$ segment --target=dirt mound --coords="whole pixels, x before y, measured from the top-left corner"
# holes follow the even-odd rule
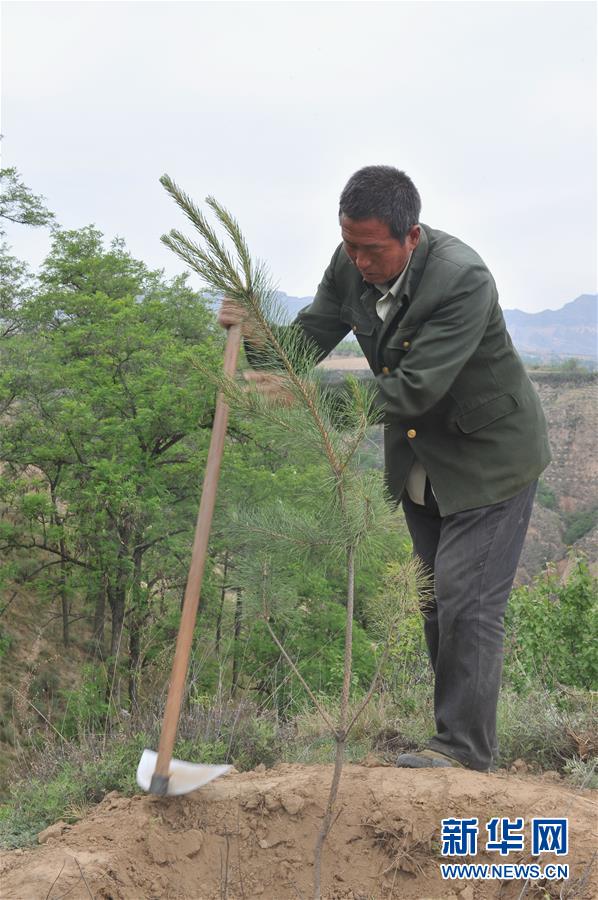
[[[0,863],[0,896],[5,900],[57,900],[68,895],[71,900],[167,900],[294,900],[311,897],[313,849],[331,779],[331,767],[280,765],[268,771],[228,775],[186,797],[164,799],[145,796],[126,798],[113,792],[86,818],[73,826],[55,825],[40,836],[44,844],[35,850],[4,853]],[[488,775],[452,769],[412,771],[379,766],[346,766],[341,783],[338,815],[324,852],[322,890],[328,900],[387,898],[460,898],[519,898],[524,882],[443,881],[440,871],[441,819],[451,817],[480,819],[480,847],[485,848],[485,823],[494,817],[525,818],[526,849],[504,856],[479,849],[474,863],[569,862],[571,879],[564,892],[562,883],[528,884],[525,897],[598,897],[598,884],[592,864],[595,845],[595,797],[589,792],[576,792],[550,780],[505,774]],[[530,857],[529,833],[531,817],[569,817],[569,856]]]

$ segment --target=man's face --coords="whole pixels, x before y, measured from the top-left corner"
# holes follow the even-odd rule
[[[366,282],[379,284],[394,280],[406,266],[410,255],[417,245],[420,237],[420,226],[415,224],[403,242],[392,236],[388,225],[375,218],[360,220],[354,220],[342,215],[340,221],[344,249]]]

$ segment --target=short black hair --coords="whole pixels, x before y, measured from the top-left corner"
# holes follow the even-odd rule
[[[375,218],[387,224],[392,235],[403,244],[411,228],[418,223],[421,209],[421,199],[416,187],[406,173],[390,166],[380,165],[365,166],[353,174],[342,191],[340,198],[339,218],[344,215],[357,221],[370,218]]]

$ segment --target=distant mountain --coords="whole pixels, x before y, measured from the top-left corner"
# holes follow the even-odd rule
[[[598,294],[583,294],[557,310],[546,310],[536,313],[529,313],[515,309],[503,311],[510,335],[519,352],[528,357],[535,357],[542,361],[557,358],[577,357],[595,360],[598,356]],[[310,303],[313,298],[309,296],[298,298],[279,291],[279,300],[291,316],[295,316],[302,308]]]
[[[286,293],[279,291],[278,294],[278,299],[281,305],[288,311],[289,315],[295,317],[300,310],[311,303],[313,299],[313,296],[298,297],[287,295]]]
[[[598,294],[585,294],[566,304],[560,310],[546,310],[536,313],[528,313],[518,310],[503,310],[509,332],[516,347],[522,353],[543,356],[594,358],[598,355],[597,339],[598,331]]]

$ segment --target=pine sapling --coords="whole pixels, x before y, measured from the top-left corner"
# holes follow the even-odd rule
[[[298,515],[289,518],[284,510],[268,510],[268,517],[245,518],[245,527],[252,537],[253,561],[262,560],[255,568],[259,613],[273,642],[304,688],[333,735],[336,748],[332,781],[314,851],[314,898],[320,900],[322,852],[337,813],[336,806],[348,735],[374,694],[387,653],[382,652],[373,680],[355,714],[349,718],[352,671],[353,626],[356,570],[360,560],[396,526],[395,511],[390,507],[378,474],[360,469],[357,452],[370,426],[378,419],[372,392],[352,378],[343,394],[324,385],[315,364],[325,355],[320,348],[307,342],[301,328],[288,322],[278,304],[276,291],[262,262],[253,262],[238,223],[212,196],[206,200],[233,247],[230,252],[195,203],[166,175],[160,180],[200,235],[197,243],[175,229],[161,240],[200,275],[208,289],[217,296],[229,298],[244,308],[254,324],[259,368],[277,376],[286,395],[294,402],[282,406],[234,379],[226,379],[206,370],[205,377],[214,379],[230,404],[240,412],[263,420],[276,430],[279,440],[302,450],[305,456],[324,461],[328,470],[327,494],[320,496],[319,521],[307,523]],[[323,707],[271,625],[272,597],[268,562],[276,545],[292,548],[293,553],[325,552],[343,559],[346,580],[343,672],[338,718],[336,723]]]

